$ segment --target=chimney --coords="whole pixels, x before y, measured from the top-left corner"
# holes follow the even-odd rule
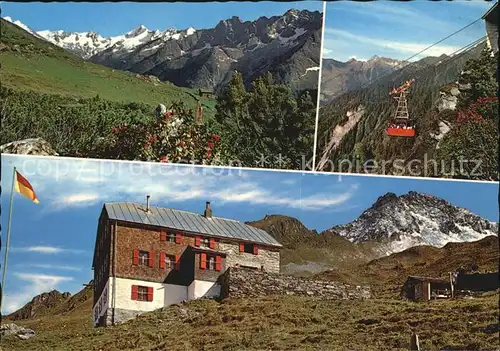
[[[150,195],[146,195],[146,212],[149,212],[150,210]]]
[[[208,218],[212,218],[212,211],[210,206],[210,202],[207,201],[206,203],[206,207],[204,213],[204,217]]]

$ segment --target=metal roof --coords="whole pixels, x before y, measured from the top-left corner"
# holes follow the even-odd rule
[[[104,206],[108,215],[109,219],[128,222],[155,226],[180,230],[188,232],[206,234],[210,236],[234,239],[279,247],[283,246],[265,231],[235,220],[216,217],[207,218],[197,213],[165,208],[156,207],[150,206],[150,212],[145,212],[145,206],[136,203],[120,202],[115,203],[105,203]]]

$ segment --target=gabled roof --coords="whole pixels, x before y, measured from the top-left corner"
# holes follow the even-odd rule
[[[190,233],[200,233],[215,237],[225,238],[277,247],[283,246],[265,231],[235,220],[216,217],[207,218],[197,213],[158,207],[150,207],[150,211],[146,212],[144,206],[136,203],[122,202],[116,203],[105,203],[104,208],[106,211],[109,219],[131,223],[142,224],[177,230],[181,230]]]

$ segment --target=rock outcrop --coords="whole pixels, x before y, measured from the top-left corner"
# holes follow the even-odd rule
[[[16,141],[11,142],[0,146],[0,152],[8,154],[29,155],[53,156],[57,156],[59,155],[47,141],[41,138],[30,138],[32,139],[27,139]]]
[[[1,326],[0,327],[0,335],[3,337],[11,335],[14,335],[23,340],[26,340],[34,336],[35,336],[35,331],[31,329],[18,326],[16,324],[10,323],[9,324],[5,324]]]

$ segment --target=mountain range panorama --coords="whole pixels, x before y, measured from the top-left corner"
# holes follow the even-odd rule
[[[267,72],[271,72],[277,83],[289,84],[294,90],[317,89],[322,19],[322,13],[292,9],[280,16],[261,17],[254,21],[242,21],[237,16],[219,22],[214,28],[206,29],[187,28],[183,30],[169,29],[162,31],[149,29],[142,25],[123,35],[106,38],[95,32],[74,33],[61,31],[35,31],[22,23],[8,17],[4,18],[34,35],[63,48],[89,61],[117,69],[125,70],[145,75],[154,75],[165,81],[169,81],[178,86],[211,90],[217,93],[228,83],[235,71],[242,73],[246,86],[250,86],[252,81]]]

